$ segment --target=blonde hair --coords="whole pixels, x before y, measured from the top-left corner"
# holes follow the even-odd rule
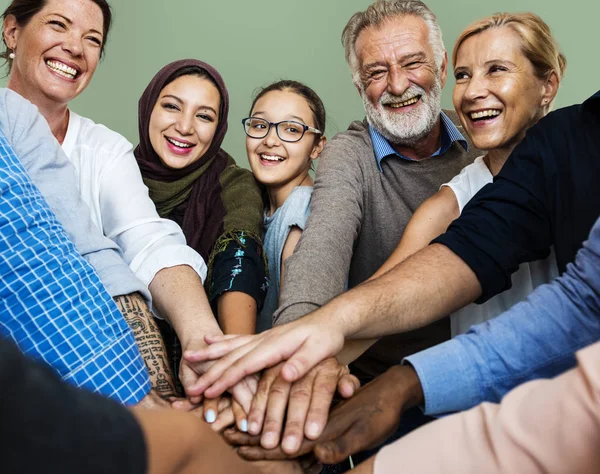
[[[508,13],[497,13],[469,25],[461,34],[455,44],[452,56],[453,65],[456,66],[457,53],[463,42],[470,37],[492,28],[509,27],[521,38],[521,48],[524,55],[532,64],[536,75],[541,79],[547,79],[554,71],[560,83],[566,68],[566,58],[560,51],[557,43],[551,33],[549,26],[536,14],[529,12],[512,14]]]
[[[360,85],[360,73],[355,48],[356,41],[360,33],[368,27],[376,27],[393,18],[411,15],[422,19],[428,27],[429,33],[429,41],[433,50],[435,66],[440,68],[445,56],[445,49],[440,28],[436,17],[430,9],[420,0],[377,0],[364,11],[355,13],[348,22],[342,33],[342,43],[345,49],[345,58],[350,67],[355,85]]]

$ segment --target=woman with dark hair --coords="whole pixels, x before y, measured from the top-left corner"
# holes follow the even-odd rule
[[[161,217],[171,219],[181,226],[188,242],[208,263],[207,294],[224,333],[255,333],[257,313],[261,308],[267,288],[266,265],[260,237],[263,205],[260,190],[251,172],[237,166],[234,160],[221,147],[227,128],[229,96],[221,75],[212,67],[204,62],[190,59],[173,62],[163,67],[150,82],[139,101],[139,129],[140,143],[134,152],[145,183]],[[206,419],[210,422],[215,420],[216,409],[210,414],[205,400]]]
[[[3,14],[3,36],[9,68],[8,87],[35,104],[48,123],[51,130],[75,168],[82,197],[90,209],[92,219],[101,230],[121,248],[125,260],[136,275],[150,289],[154,308],[169,321],[179,336],[184,350],[204,346],[204,335],[221,332],[212,312],[202,285],[206,275],[206,264],[200,255],[187,245],[182,231],[174,221],[160,218],[143,182],[130,143],[121,135],[70,110],[69,102],[83,92],[92,78],[103,52],[111,21],[111,12],[107,0],[13,0]],[[173,383],[157,328],[143,299],[137,294],[124,296],[116,292],[113,296],[144,347],[142,351],[155,387],[163,396],[174,395]],[[198,378],[198,372],[182,365],[180,376],[185,389]]]

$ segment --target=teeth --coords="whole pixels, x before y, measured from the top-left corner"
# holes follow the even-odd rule
[[[56,72],[65,77],[73,79],[77,74],[77,70],[62,63],[57,61],[48,60],[46,62],[47,66]]]
[[[168,141],[174,145],[181,148],[190,148],[194,146],[195,145],[183,143],[169,137],[165,137],[167,141]]]
[[[270,155],[262,154],[260,155],[261,159],[268,161],[283,161],[286,160],[282,157],[274,155]]]
[[[416,96],[403,102],[390,104],[386,104],[393,108],[399,108],[414,104],[415,103],[419,100],[420,96]]]
[[[472,120],[474,120],[486,117],[494,117],[500,115],[501,111],[492,109],[481,111],[479,112],[471,113],[470,116]]]

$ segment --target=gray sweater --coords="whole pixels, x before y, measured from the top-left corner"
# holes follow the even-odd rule
[[[323,305],[345,290],[346,284],[351,288],[366,280],[385,262],[397,245],[410,218],[418,206],[475,159],[480,153],[470,144],[468,153],[455,141],[445,154],[418,161],[411,161],[396,157],[388,157],[381,161],[382,173],[378,168],[366,120],[353,122],[347,131],[337,134],[327,145],[322,153],[316,177],[307,226],[294,253],[286,262],[286,275],[279,308],[274,317],[274,323],[278,325],[295,320]],[[367,379],[378,375],[392,365],[399,363],[403,357],[449,339],[449,323],[447,318],[425,328],[407,333],[383,338],[355,362],[353,369],[360,378]],[[455,112],[445,111],[463,134]]]

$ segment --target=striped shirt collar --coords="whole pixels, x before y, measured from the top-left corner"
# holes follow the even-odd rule
[[[442,110],[440,114],[442,127],[441,147],[434,153],[430,156],[435,156],[443,154],[447,151],[454,142],[458,142],[468,152],[468,143],[464,137],[446,114]],[[369,131],[373,146],[375,156],[379,170],[382,172],[381,161],[385,158],[395,155],[409,161],[413,160],[395,151],[386,138],[383,136],[369,124]]]

